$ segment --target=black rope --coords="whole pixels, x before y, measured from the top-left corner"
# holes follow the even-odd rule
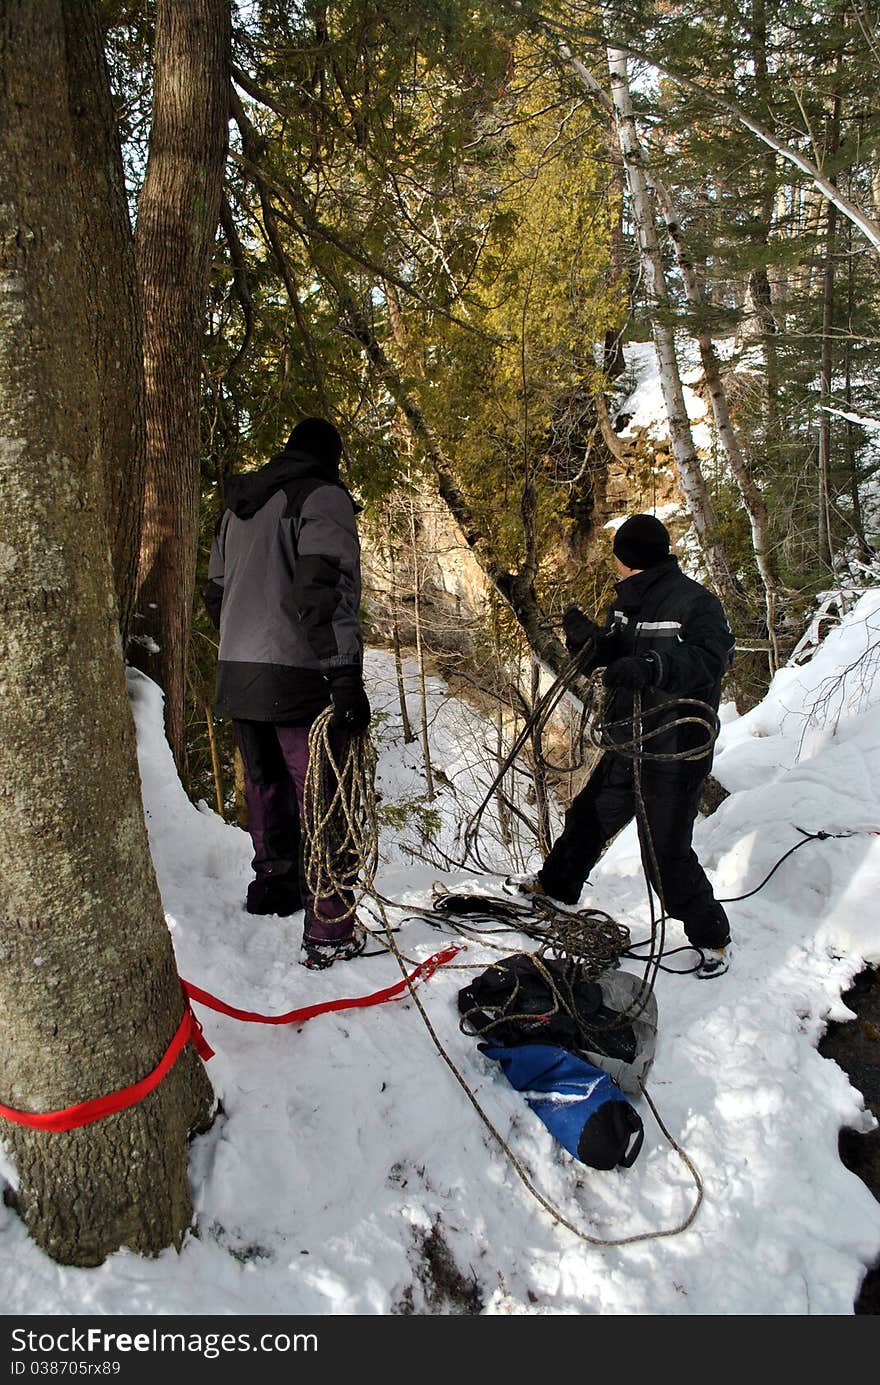
[[[803,839],[790,848],[775,864],[759,885],[746,893],[739,896],[719,899],[719,903],[739,902],[751,897],[762,889],[781,865],[795,852],[810,841],[817,840],[840,839],[851,837],[858,834],[849,831],[840,833],[833,833],[820,830],[814,833],[809,833],[804,829],[795,825],[797,830],[803,834]]]
[[[666,912],[655,855],[641,791],[641,761],[694,761],[710,754],[721,727],[716,709],[696,698],[671,698],[642,712],[640,692],[633,693],[633,717],[606,723],[597,715],[590,717],[599,669],[585,671],[595,651],[595,641],[588,641],[572,658],[534,708],[482,800],[465,827],[463,866],[470,856],[486,874],[497,874],[480,856],[478,835],[482,816],[526,741],[533,736],[538,739],[554,709],[579,679],[588,678],[587,698],[581,698],[582,710],[576,741],[579,748],[577,761],[566,770],[576,769],[585,762],[585,732],[596,749],[612,752],[633,760],[639,836],[651,915],[650,953],[643,959],[646,967],[637,994],[615,1022],[623,1025],[640,1014],[648,1004],[664,952]],[[597,955],[604,959],[604,968],[617,966],[630,947],[629,930],[601,911],[562,911],[547,896],[532,896],[532,909],[543,914],[546,929],[540,936],[541,945],[564,958],[577,959],[585,969],[595,968]],[[676,752],[659,752],[645,748],[655,739],[684,725],[701,726],[706,735],[692,747]],[[671,707],[699,708],[699,715],[690,714],[643,729],[643,717],[667,716]],[[655,916],[649,859],[658,885],[660,916]],[[626,725],[631,731],[630,739],[618,739],[613,735]],[[595,935],[607,930],[600,946]],[[564,768],[543,762],[547,768],[558,770]],[[609,925],[613,936],[607,936]],[[600,914],[603,922],[597,927]]]
[[[822,830],[813,833],[795,825],[797,831],[803,834],[802,839],[786,851],[773,866],[757,886],[738,896],[732,897],[717,897],[717,902],[723,904],[743,901],[756,895],[768,882],[785,861],[802,847],[810,842],[851,838],[859,834],[853,831],[833,832]],[[671,968],[663,965],[658,961],[658,969],[674,975],[688,975],[693,973],[701,963],[698,963],[692,968]],[[626,956],[634,960],[644,960],[635,950],[652,944],[652,939],[648,938],[632,944]],[[664,952],[663,956],[670,957],[680,952],[693,951],[703,957],[703,950],[697,946],[692,944]]]
[[[691,975],[700,965],[699,961],[692,967],[681,968],[664,965],[659,959],[656,964],[656,969],[671,975]],[[632,943],[627,953],[623,954],[626,959],[638,961],[646,960],[645,956],[637,952],[636,949],[650,946],[652,939],[648,938],[637,942]],[[677,948],[665,950],[661,956],[668,958],[682,952],[696,952],[701,959],[703,955],[702,949],[690,944],[687,944]]]
[[[594,652],[596,642],[590,641],[573,655],[551,686],[538,701],[512,745],[482,800],[465,825],[463,836],[464,851],[461,866],[465,865],[471,858],[486,874],[499,874],[483,860],[479,849],[479,831],[483,814],[524,746],[529,739],[540,740],[546,725],[559,704],[569,691],[585,677],[593,678],[583,672]],[[580,748],[580,758],[571,764],[557,765],[541,757],[540,766],[554,772],[571,773],[584,764],[583,749],[586,728],[591,708],[592,697],[579,698],[582,709],[575,742]],[[587,689],[589,694],[592,690],[592,682]]]
[[[478,835],[483,814],[523,746],[531,738],[539,740],[542,730],[563,697],[584,677],[589,680],[576,739],[579,752],[574,764],[562,767],[541,759],[543,767],[566,773],[583,765],[585,733],[596,749],[632,760],[638,834],[650,912],[650,937],[632,944],[627,929],[602,911],[560,909],[549,896],[531,895],[530,906],[517,908],[479,896],[445,895],[441,901],[435,900],[434,911],[451,922],[456,915],[469,917],[469,925],[453,925],[460,931],[476,937],[507,931],[503,928],[478,929],[475,922],[509,920],[510,926],[539,942],[539,952],[549,951],[582,967],[585,975],[596,975],[604,968],[617,966],[623,957],[646,964],[637,995],[615,1023],[622,1024],[639,1015],[648,1003],[659,971],[680,975],[693,974],[706,958],[702,948],[692,945],[665,951],[666,910],[661,878],[643,796],[641,771],[643,762],[697,761],[710,755],[720,731],[720,718],[714,706],[695,698],[671,698],[643,709],[639,690],[633,693],[633,716],[608,722],[593,714],[596,669],[585,672],[596,646],[591,640],[574,655],[528,717],[481,802],[465,826],[463,866],[470,856],[486,874],[500,874],[485,863],[479,852]],[[700,727],[705,734],[690,747],[674,753],[650,750],[651,742],[683,726]],[[718,900],[719,904],[739,902],[757,894],[789,856],[810,840],[847,837],[854,833],[809,833],[798,827],[804,838],[785,853],[758,885],[743,895]],[[690,968],[668,967],[662,960],[688,950],[697,954],[699,960]],[[654,717],[667,717],[672,707],[689,709],[686,714],[651,726]],[[659,899],[659,915],[654,908],[654,889]],[[618,736],[624,726],[631,732],[627,738]],[[536,913],[542,917],[537,927],[532,921]],[[599,956],[605,964],[596,971]]]

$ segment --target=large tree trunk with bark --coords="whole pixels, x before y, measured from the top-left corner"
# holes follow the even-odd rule
[[[19,1111],[46,1112],[110,1093],[145,1076],[158,1064],[182,1018],[184,1002],[150,856],[142,808],[132,717],[126,694],[106,516],[106,380],[92,323],[94,274],[83,273],[90,221],[79,204],[87,178],[77,166],[76,111],[86,88],[67,67],[80,50],[66,47],[63,0],[7,0],[0,13],[0,345],[0,667],[0,876],[0,1102]],[[0,1133],[17,1172],[16,1204],[35,1241],[59,1262],[93,1266],[121,1245],[151,1255],[180,1242],[191,1216],[187,1176],[187,1135],[206,1122],[212,1099],[204,1068],[188,1044],[163,1082],[141,1104],[70,1132],[46,1133],[3,1120]],[[130,268],[122,252],[105,268],[121,296],[131,293]],[[79,0],[80,21],[93,33],[96,19],[92,0]]]
[[[121,635],[124,649],[130,633],[135,599],[146,459],[145,442],[143,367],[139,304],[134,273],[134,256],[121,153],[99,25],[91,6],[84,6],[77,0],[63,0],[75,148],[74,181],[84,224],[82,267],[88,281],[89,321],[94,341],[93,352],[99,374],[100,449],[106,463],[108,516]]]
[[[146,175],[138,206],[136,248],[143,312],[148,464],[139,575],[138,615],[132,659],[157,678],[165,691],[166,729],[178,769],[185,771],[185,675],[195,577],[200,493],[199,460],[200,447],[199,414],[202,329],[213,245],[218,224],[228,131],[228,86],[230,51],[230,0],[157,0],[153,121]]]

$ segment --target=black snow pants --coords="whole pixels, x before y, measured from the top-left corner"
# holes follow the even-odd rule
[[[662,895],[668,915],[682,921],[688,941],[700,948],[720,948],[729,942],[729,923],[691,845],[700,790],[708,771],[704,761],[691,764],[642,764],[641,785],[646,819],[659,872],[659,882],[650,869],[651,883]],[[637,815],[632,761],[610,751],[603,756],[583,790],[575,798],[565,816],[564,828],[538,874],[546,893],[569,904],[577,902],[584,883],[607,843]],[[649,861],[643,842],[643,857]]]

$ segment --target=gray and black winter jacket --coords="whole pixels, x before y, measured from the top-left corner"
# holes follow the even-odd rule
[[[209,564],[209,579],[202,598],[220,634],[216,705],[218,714],[236,719],[306,726],[331,701],[330,688],[336,678],[362,675],[363,637],[358,615],[361,595],[360,554],[353,500],[338,478],[338,468],[287,447],[257,472],[232,478],[227,485],[227,504],[217,528]]]
[[[678,699],[695,699],[718,711],[722,680],[732,661],[734,638],[719,600],[706,588],[681,572],[674,554],[656,564],[617,583],[615,598],[589,667],[604,667],[623,656],[646,655],[653,667],[651,685],[642,692],[643,732],[649,736],[644,749],[659,754],[676,754],[706,743],[706,728],[681,718],[701,717],[700,709]],[[632,740],[633,693],[620,687],[609,692],[602,715],[610,741],[623,742]],[[712,756],[695,762],[701,775],[708,772]],[[667,725],[671,727],[655,737],[649,733]]]

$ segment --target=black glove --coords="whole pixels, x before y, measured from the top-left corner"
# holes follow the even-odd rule
[[[642,690],[653,685],[658,670],[653,659],[643,655],[636,655],[617,659],[606,667],[603,681],[607,689],[624,689],[632,691]]]
[[[590,619],[576,606],[572,605],[563,613],[562,624],[566,639],[566,648],[570,654],[577,654],[588,642],[596,642],[602,633],[600,627]]]
[[[332,713],[329,724],[332,729],[345,730],[353,734],[359,734],[368,728],[371,716],[370,704],[359,671],[348,670],[335,676],[331,683]]]

